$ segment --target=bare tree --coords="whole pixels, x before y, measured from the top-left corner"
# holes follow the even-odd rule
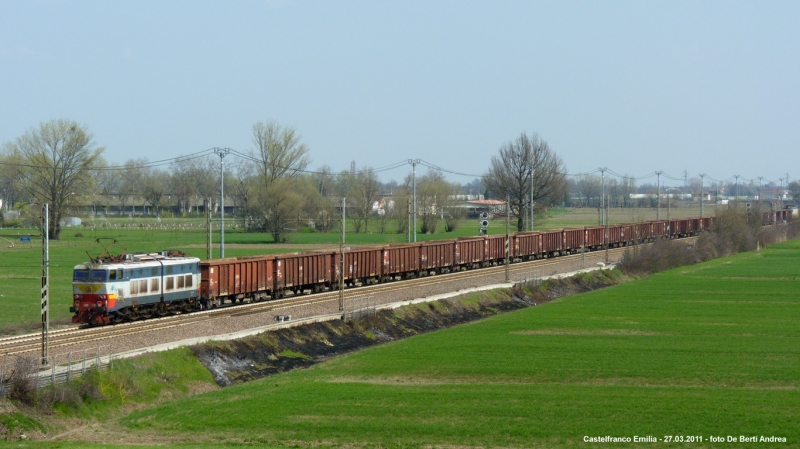
[[[630,176],[626,175],[622,179],[622,184],[623,206],[626,207],[630,207],[633,203],[631,199],[631,194],[636,193],[636,179]]]
[[[232,198],[240,216],[247,222],[247,217],[253,214],[253,204],[254,196],[259,184],[253,165],[247,161],[242,159],[236,159],[230,164],[226,164],[226,167],[230,169],[230,175],[226,170],[226,187],[227,195]]]
[[[458,206],[460,202],[456,197],[463,188],[457,183],[450,184],[451,193],[444,198],[441,204],[445,221],[445,232],[452,232],[456,230],[461,222],[466,216],[466,209]]]
[[[143,184],[142,195],[145,202],[150,205],[156,215],[158,215],[162,200],[168,188],[170,180],[169,174],[159,169],[151,169],[146,171],[143,177]]]
[[[189,161],[184,159],[179,159],[171,164],[171,168],[172,174],[170,180],[170,187],[173,194],[173,198],[181,213],[183,215],[191,211],[191,202],[195,195],[195,187],[191,180],[191,175],[189,172]]]
[[[800,182],[796,181],[793,181],[788,184],[788,190],[792,197],[795,202],[800,202]]]
[[[100,160],[103,148],[94,146],[91,134],[82,126],[73,121],[65,119],[56,119],[49,122],[40,124],[38,128],[32,128],[10,145],[13,152],[18,152],[25,164],[16,172],[21,184],[30,197],[38,202],[49,204],[49,237],[56,240],[60,238],[60,222],[71,197],[85,195],[93,190],[94,179],[91,175],[91,171]]]
[[[446,181],[442,172],[438,170],[432,170],[417,179],[417,211],[422,219],[422,226],[420,230],[423,234],[428,233],[432,234],[436,231],[439,220],[443,218],[444,213],[449,203],[449,197],[454,194],[453,189],[453,185]],[[405,180],[405,186],[408,191],[412,190],[410,174]]]
[[[138,159],[129,159],[123,165],[124,169],[121,174],[120,197],[121,208],[124,209],[128,199],[130,196],[132,207],[131,214],[135,213],[136,202],[136,198],[142,195],[143,189],[143,181],[144,167],[148,162],[146,158],[140,158]]]
[[[100,195],[104,196],[103,208],[107,216],[109,211],[108,211],[112,198],[118,194],[121,183],[118,170],[108,170],[106,161],[100,160],[93,171],[93,176],[95,177]]]
[[[395,219],[397,224],[396,233],[399,234],[407,234],[409,231],[409,216],[411,197],[408,189],[402,186],[395,190],[393,205],[389,212],[391,218]]]
[[[313,196],[311,200],[306,201],[308,212],[310,217],[314,217],[315,223],[315,228],[323,232],[329,232],[333,227],[335,220],[337,199],[335,198],[336,186],[336,178],[333,174],[330,166],[325,165],[310,177],[313,183],[317,194]]]
[[[259,160],[259,171],[265,186],[280,178],[293,178],[297,176],[309,165],[310,161],[307,155],[308,149],[306,145],[299,143],[300,137],[292,127],[284,127],[273,121],[262,123],[254,123],[253,128],[253,140]]]
[[[549,146],[546,141],[540,139],[537,133],[528,136],[523,133],[514,141],[504,144],[499,151],[499,155],[492,157],[489,170],[483,177],[484,183],[493,194],[502,199],[509,197],[511,212],[517,219],[517,230],[522,231],[524,227],[524,207],[532,199],[534,207],[553,201],[558,192],[563,192],[566,187],[566,168],[563,162]]]
[[[377,177],[370,167],[358,172],[355,176],[354,182],[351,188],[351,192],[350,196],[354,199],[355,214],[353,214],[354,222],[354,227],[357,233],[359,233],[363,222],[364,232],[368,232],[368,228],[369,220],[372,214],[374,201],[380,190],[380,184]]]
[[[575,184],[576,189],[576,193],[580,200],[582,206],[590,206],[591,199],[598,198],[601,194],[601,179],[596,175],[587,174],[579,176]]]
[[[18,172],[23,164],[22,156],[12,142],[6,142],[0,150],[0,194],[0,198],[4,203],[3,208],[12,209],[15,202],[22,200],[24,191],[19,180]],[[0,220],[2,220],[2,211],[0,211]]]
[[[620,194],[620,189],[619,182],[616,178],[612,177],[607,177],[605,184],[606,206],[607,208],[616,207],[618,206],[618,201]],[[601,189],[601,196],[603,193]]]
[[[276,242],[282,241],[281,237],[283,224],[296,215],[296,211],[302,206],[303,198],[293,190],[292,182],[309,164],[307,145],[299,143],[300,137],[292,127],[284,127],[273,121],[263,123],[254,123],[253,128],[253,142],[255,146],[255,154],[254,158],[258,160],[256,164],[261,184],[259,193],[262,200],[264,223]]]

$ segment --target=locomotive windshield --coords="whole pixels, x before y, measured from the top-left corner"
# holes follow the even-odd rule
[[[76,269],[74,272],[74,281],[92,282],[101,281],[107,281],[108,271],[106,270],[80,270]]]

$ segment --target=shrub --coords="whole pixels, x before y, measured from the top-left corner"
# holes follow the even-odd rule
[[[36,379],[35,374],[37,373],[39,360],[36,358],[30,358],[18,357],[15,362],[13,370],[6,384],[11,389],[8,393],[8,397],[29,406],[33,406],[36,401]]]
[[[727,208],[717,214],[714,228],[698,237],[694,246],[687,245],[681,241],[662,240],[648,246],[644,246],[634,254],[630,249],[623,255],[620,268],[625,274],[646,275],[682,266],[728,256],[741,252],[751,251],[788,239],[800,237],[800,223],[793,221],[786,225],[762,227],[758,211],[749,214],[740,209]]]

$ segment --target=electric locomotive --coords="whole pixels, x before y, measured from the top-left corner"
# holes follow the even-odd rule
[[[127,254],[119,258],[100,258],[75,266],[73,280],[73,307],[69,308],[73,314],[72,323],[98,325],[157,317],[179,312],[188,312],[201,309],[198,300],[198,289],[200,282],[200,259],[193,257],[188,257],[167,252],[159,253]]]

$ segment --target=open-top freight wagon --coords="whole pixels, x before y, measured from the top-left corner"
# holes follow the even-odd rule
[[[339,252],[333,251],[312,251],[297,253],[204,260],[159,254],[136,255],[110,264],[99,260],[75,266],[73,323],[104,324],[219,306],[226,303],[266,300],[292,294],[312,293],[337,288],[341,279],[348,287],[497,265],[504,262],[507,250],[511,262],[531,260],[665,239],[695,235],[714,226],[713,217],[653,221],[641,223],[511,233],[507,244],[505,235],[494,235],[348,249],[344,254],[343,271]],[[789,218],[790,211],[778,211],[777,219],[781,221]]]

